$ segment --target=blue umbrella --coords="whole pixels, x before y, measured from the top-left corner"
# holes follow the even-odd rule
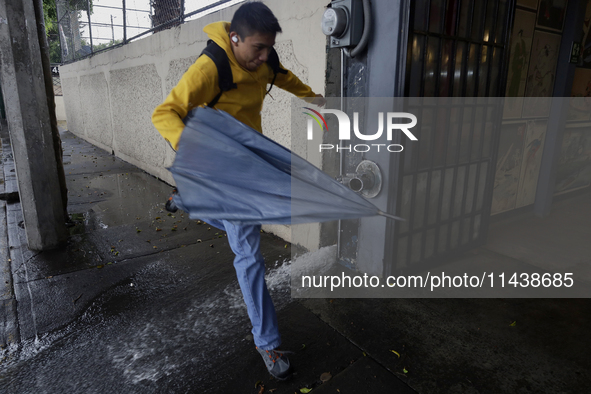
[[[182,134],[174,163],[169,169],[173,175],[178,191],[173,198],[175,204],[193,219],[212,220],[225,220],[246,224],[295,224],[357,218],[367,216],[380,215],[400,219],[382,212],[370,202],[326,174],[299,156],[224,112],[206,107],[198,107],[185,118],[185,128]]]

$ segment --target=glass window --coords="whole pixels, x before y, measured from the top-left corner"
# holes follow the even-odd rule
[[[423,31],[427,31],[427,27],[428,19],[427,21],[429,5],[429,0],[417,0],[413,2],[414,6],[414,30]]]
[[[498,6],[495,34],[495,38],[494,42],[498,44],[505,44],[505,33],[507,29],[505,25],[508,9],[506,0],[497,0]]]
[[[436,223],[437,217],[437,212],[438,208],[440,191],[441,179],[441,170],[437,170],[432,172],[431,179],[431,185],[429,201],[428,214],[428,220],[427,225],[432,225]]]
[[[489,92],[488,97],[500,97],[499,86],[498,80],[500,77],[501,59],[501,55],[502,51],[498,48],[492,49],[493,53],[492,62],[492,68],[490,72],[490,81]]]
[[[482,49],[481,59],[479,69],[479,78],[478,97],[484,97],[488,94],[487,90],[489,69],[490,57],[492,54],[491,48],[483,44]]]
[[[436,37],[428,37],[427,52],[425,62],[424,88],[423,97],[435,97],[435,92],[436,80],[439,68],[439,53],[440,39]]]
[[[459,37],[466,38],[470,35],[470,27],[471,15],[473,7],[474,1],[468,0],[462,0],[460,5],[458,33]]]
[[[435,33],[441,34],[442,30],[445,2],[444,0],[431,0],[429,18],[429,31]]]
[[[468,66],[466,70],[466,84],[465,97],[474,97],[475,93],[477,67],[479,58],[478,54],[479,50],[479,45],[475,44],[470,45],[468,60]]]
[[[493,42],[495,37],[495,31],[496,23],[495,25],[497,14],[497,0],[488,0],[486,12],[484,31],[483,37],[483,41],[488,42]]]
[[[434,120],[434,113],[433,109],[423,109],[421,116],[423,121],[420,126],[420,137],[417,137],[419,140],[420,151],[419,156],[419,169],[429,168],[431,163],[431,155],[433,140],[433,125],[435,124]]]
[[[469,168],[469,174],[468,178],[466,200],[464,210],[464,214],[469,214],[472,212],[472,208],[476,193],[476,177],[478,169],[478,164],[472,164]],[[469,231],[469,226],[468,229]]]
[[[452,36],[456,34],[457,24],[457,17],[460,5],[460,0],[448,0],[447,5],[445,19],[445,34]]]
[[[448,227],[448,226],[449,225],[442,225],[440,228],[439,234],[438,247],[438,251],[441,253],[447,250]]]
[[[484,23],[483,25],[484,14],[486,2],[481,0],[475,0],[473,9],[472,20],[471,39],[475,41],[481,41],[483,37],[483,31]]]
[[[428,172],[422,172],[417,175],[417,182],[414,200],[413,202],[414,206],[413,228],[419,228],[423,227],[423,223],[425,219],[426,193],[427,188]]]
[[[470,107],[465,107],[463,115],[463,121],[461,131],[459,148],[460,152],[459,157],[459,163],[466,163],[469,159],[470,139],[475,127],[474,120],[475,110]]]
[[[412,56],[410,72],[409,90],[408,97],[417,97],[421,96],[421,83],[423,79],[424,48],[425,36],[415,34],[412,41]]]
[[[465,73],[463,67],[466,52],[467,42],[458,41],[456,48],[456,53],[453,80],[453,97],[462,97],[464,94],[463,90],[465,79]]]
[[[476,109],[475,113],[473,133],[472,138],[472,144],[470,156],[470,161],[477,161],[481,154],[481,144],[483,140],[483,132],[485,124],[485,108],[480,106]]]
[[[464,187],[466,175],[466,166],[458,167],[456,177],[457,175],[455,188],[454,197],[453,218],[461,216],[464,194]]]
[[[453,47],[454,41],[450,40],[443,40],[441,55],[441,69],[439,81],[439,97],[449,97],[451,92],[451,87],[453,67]]]
[[[460,106],[452,109],[450,122],[448,142],[446,162],[447,166],[452,165],[456,162],[457,158],[458,150],[458,137],[459,131],[462,126],[460,120],[463,115],[463,110]]]

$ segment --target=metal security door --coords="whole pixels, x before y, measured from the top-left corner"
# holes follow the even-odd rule
[[[502,110],[501,99],[486,99],[492,97],[504,97],[509,33],[514,8],[512,0],[418,0],[411,2],[410,23],[408,38],[405,95],[409,100],[409,112],[415,113],[422,121],[418,131],[418,144],[407,144],[397,169],[391,171],[397,178],[397,197],[389,209],[406,218],[406,222],[389,224],[388,232],[393,238],[385,253],[391,260],[384,265],[384,274],[421,267],[480,245],[485,241],[489,218]],[[413,97],[420,98],[420,104],[413,102]]]

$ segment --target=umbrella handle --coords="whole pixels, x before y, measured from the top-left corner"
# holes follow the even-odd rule
[[[378,211],[378,215],[379,215],[392,219],[402,221],[406,221],[406,219],[396,216],[383,212],[379,210]]]

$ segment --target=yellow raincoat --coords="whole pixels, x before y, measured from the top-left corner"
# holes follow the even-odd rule
[[[152,116],[152,122],[165,139],[169,141],[174,149],[177,149],[179,140],[184,127],[183,120],[190,110],[198,106],[206,106],[220,91],[218,83],[218,73],[214,62],[207,56],[200,56],[197,60],[187,71],[162,104],[155,109]],[[224,92],[215,107],[228,113],[247,125],[261,132],[261,111],[268,84],[272,81],[274,75],[268,64],[263,64],[255,71],[248,71],[239,65],[232,51],[229,35],[230,22],[218,22],[207,25],[203,31],[222,48],[226,51],[237,88]],[[315,93],[291,72],[286,74],[279,73],[275,80],[275,85],[299,97],[314,97]]]

